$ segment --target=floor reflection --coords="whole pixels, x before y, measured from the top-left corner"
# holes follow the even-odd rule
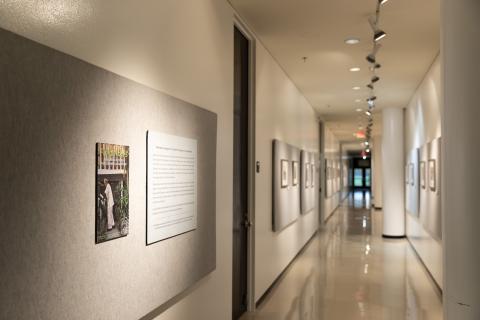
[[[284,277],[265,300],[255,313],[245,315],[242,320],[256,319],[269,320],[351,320],[362,319],[375,320],[380,319],[397,320],[443,320],[441,300],[434,286],[406,240],[384,240],[381,236],[382,214],[378,211],[370,211],[370,193],[362,190],[351,194],[348,199],[303,253],[292,265]]]

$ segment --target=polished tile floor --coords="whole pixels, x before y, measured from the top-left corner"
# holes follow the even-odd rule
[[[382,212],[370,210],[370,197],[368,192],[356,192],[348,198],[295,262],[291,266],[259,307],[255,313],[243,315],[242,320],[354,320],[358,319],[379,320],[443,320],[441,297],[406,240],[386,240],[381,238]]]

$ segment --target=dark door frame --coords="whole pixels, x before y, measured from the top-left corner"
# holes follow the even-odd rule
[[[251,312],[255,310],[255,276],[254,272],[255,268],[255,179],[255,175],[261,168],[261,164],[256,161],[255,148],[256,144],[255,127],[256,116],[255,99],[256,95],[255,91],[256,67],[256,40],[252,33],[241,20],[240,16],[234,15],[234,28],[237,28],[245,37],[249,42],[249,92],[248,121],[249,125],[248,144],[248,209],[247,216],[249,224],[247,246],[247,311]]]

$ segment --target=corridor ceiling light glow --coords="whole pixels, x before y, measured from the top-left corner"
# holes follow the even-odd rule
[[[352,45],[357,44],[361,41],[359,39],[354,37],[352,37],[345,39],[344,43],[345,42],[347,44]]]
[[[386,35],[387,34],[383,31],[381,30],[377,30],[379,31],[376,31],[374,37],[374,41],[377,42],[384,38]]]
[[[370,149],[368,147],[366,150],[367,153],[370,153]]]
[[[361,70],[359,67],[353,67],[348,70],[351,72],[357,72]]]
[[[362,88],[358,86],[356,86],[351,89],[355,90],[359,90]]]
[[[366,111],[365,113],[367,116],[371,116],[372,115],[370,111]]]

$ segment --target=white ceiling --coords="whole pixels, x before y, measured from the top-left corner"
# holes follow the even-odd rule
[[[366,108],[365,100],[371,92],[366,86],[372,76],[365,58],[372,48],[372,33],[367,18],[375,11],[377,0],[228,0],[240,15],[252,28],[258,37],[322,117],[327,121],[329,126],[340,140],[351,140],[353,132],[357,129],[358,117],[357,108]],[[377,61],[383,65],[377,74],[381,79],[376,86],[375,93],[378,97],[377,104],[377,111],[384,107],[405,107],[439,51],[439,23],[440,17],[439,0],[391,0],[381,7],[380,27],[389,35],[381,41],[382,47],[377,56]],[[348,37],[358,37],[361,41],[359,45],[348,45],[343,42]],[[350,73],[349,68],[357,66],[361,68],[360,72]],[[360,86],[362,90],[356,91],[351,89],[355,86]],[[375,129],[378,133],[379,128],[377,116]],[[306,63],[301,57],[307,57]],[[360,103],[354,101],[361,98]]]

